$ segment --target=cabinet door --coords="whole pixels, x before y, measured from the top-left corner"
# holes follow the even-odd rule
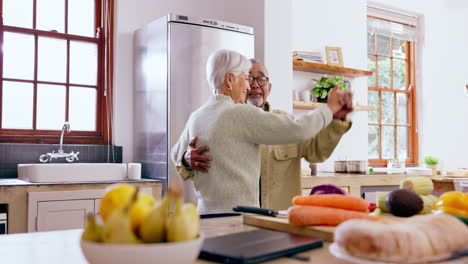
[[[94,208],[95,204],[93,198],[88,200],[78,200],[56,201],[38,202],[37,220],[37,226],[36,231],[43,231],[62,230],[71,229],[84,228],[86,221],[86,217],[87,213],[94,213]]]
[[[102,199],[94,199],[94,211],[96,216],[99,215],[100,215],[100,204]]]

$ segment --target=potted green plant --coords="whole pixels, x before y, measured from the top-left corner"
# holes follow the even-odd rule
[[[329,91],[334,87],[337,85],[340,87],[340,90],[345,90],[349,88],[349,86],[345,80],[346,79],[342,76],[334,76],[330,77],[321,77],[318,81],[317,79],[313,79],[315,82],[315,87],[312,88],[312,93],[317,97],[317,101],[320,102],[327,102],[328,96]]]
[[[439,162],[438,158],[431,156],[426,156],[424,159],[424,161],[426,165],[426,167],[432,169],[433,175],[437,175],[437,165]]]

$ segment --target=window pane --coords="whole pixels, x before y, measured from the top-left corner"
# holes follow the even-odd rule
[[[394,107],[395,107],[394,97],[394,93],[392,92],[382,92],[382,123],[385,124],[395,124],[395,111]]]
[[[371,123],[379,123],[379,92],[377,91],[373,91],[369,90],[368,95],[368,105],[374,107],[374,110],[368,112],[368,122]]]
[[[372,76],[368,77],[368,86],[374,87],[376,86],[375,82],[375,65],[376,57],[374,56],[368,56],[368,71],[370,71],[374,72],[374,74]]]
[[[65,21],[65,0],[37,0],[37,17],[36,28],[41,30],[58,32],[61,33],[65,33],[64,21]]]
[[[4,34],[4,45],[3,49],[4,53],[4,57],[3,76],[6,78],[33,80],[34,76],[34,37],[31,35],[6,32]]]
[[[404,93],[397,93],[397,123],[400,124],[404,125],[408,125],[408,95]]]
[[[61,130],[62,127],[65,121],[65,114],[66,90],[65,86],[59,85],[54,85],[38,84],[37,93],[37,114],[36,125],[37,129],[52,130]]]
[[[377,35],[378,38],[377,43],[377,47],[378,55],[382,55],[389,56],[391,55],[390,50],[390,38],[385,36],[379,35]]]
[[[379,147],[380,149],[379,140],[379,126],[375,126],[369,125],[368,128],[369,129],[368,134],[368,158],[371,159],[379,159]]]
[[[373,33],[368,33],[367,36],[367,45],[368,53],[373,54],[375,54],[375,34]]]
[[[378,62],[378,86],[381,88],[390,88],[391,78],[390,80],[390,76],[391,70],[390,72],[391,59],[389,58],[383,57],[379,57]]]
[[[32,24],[33,4],[33,0],[3,0],[3,17],[4,25],[20,27],[27,28],[32,28],[33,22]]]
[[[68,0],[68,32],[69,34],[85,36],[94,37],[95,33],[95,15],[94,4],[95,0]]]
[[[66,82],[66,60],[67,56],[66,51],[66,41],[60,39],[43,37],[39,37],[38,48],[38,80],[42,81],[59,82]]]
[[[97,94],[96,89],[91,88],[75,87],[70,87],[69,121],[73,130],[84,131],[96,131],[96,122]]]
[[[408,128],[406,127],[398,127],[397,130],[398,136],[397,140],[398,144],[397,146],[398,154],[398,158],[408,158]]]
[[[392,52],[393,57],[400,58],[406,58],[406,41],[397,39],[393,39],[393,43]]]
[[[32,129],[33,121],[33,84],[31,83],[15,82],[3,81],[2,108],[2,128],[21,129]]]
[[[93,43],[82,42],[74,41],[70,41],[70,82],[76,84],[97,85],[97,45]]]
[[[394,59],[393,64],[394,77],[393,81],[394,89],[402,90],[406,90],[406,75],[407,71],[406,66],[406,60]]]
[[[382,129],[382,158],[385,159],[391,159],[395,158],[394,151],[395,137],[394,133],[395,127],[391,126],[383,126]]]

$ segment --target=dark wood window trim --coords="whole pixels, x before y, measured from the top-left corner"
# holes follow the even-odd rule
[[[368,91],[382,91],[404,93],[408,94],[408,125],[401,125],[383,124],[381,123],[382,117],[382,108],[379,112],[379,124],[375,124],[369,123],[369,125],[390,126],[395,127],[395,137],[397,137],[397,127],[409,127],[408,135],[408,157],[405,161],[407,166],[417,166],[419,158],[417,116],[417,102],[416,71],[415,67],[416,61],[416,44],[408,41],[406,45],[407,56],[406,60],[411,63],[407,63],[407,84],[408,90],[404,91],[378,87],[378,57],[389,57],[391,56],[386,56],[368,53],[368,56],[376,56],[376,70],[374,73],[376,87],[368,87]],[[370,166],[378,167],[387,166],[387,159],[369,159]],[[379,142],[379,157],[382,157],[382,129],[380,129]],[[396,93],[395,94],[395,118],[397,118],[397,109]],[[391,81],[393,84],[393,70],[391,73]],[[397,152],[397,144],[395,144],[395,156]],[[379,106],[381,108],[382,101],[380,97]],[[375,50],[377,54],[377,44]],[[389,22],[400,23],[394,21]],[[380,19],[373,17],[371,18]]]
[[[0,25],[0,44],[3,44],[3,31],[34,34],[36,50],[39,36],[53,37],[62,39],[67,38],[67,57],[69,56],[70,40],[84,40],[90,42],[98,43],[98,81],[96,86],[79,85],[69,83],[69,71],[67,70],[66,83],[66,116],[65,120],[68,120],[69,86],[90,87],[97,89],[97,102],[96,131],[73,131],[73,124],[71,124],[72,131],[64,136],[64,143],[71,144],[110,144],[112,140],[113,92],[113,62],[114,0],[95,0],[95,18],[96,38],[86,37],[60,33],[8,26],[3,25],[3,0],[0,0],[0,14],[2,14]],[[33,83],[34,89],[33,96],[33,130],[11,129],[4,129],[0,128],[0,143],[58,143],[61,131],[57,130],[35,130],[36,124],[37,83],[50,84],[65,84],[61,83],[19,80],[3,78],[3,52],[0,53],[0,126],[2,115],[1,116],[2,90],[3,80],[10,81],[19,81]],[[35,52],[36,60],[35,58],[34,80],[37,80],[37,49]],[[36,0],[33,0],[33,14],[36,14]],[[65,15],[65,33],[68,29],[67,18]],[[68,0],[65,0],[65,11],[68,10]],[[36,20],[33,16],[33,28],[36,28]],[[67,60],[67,69],[69,67],[69,61]]]

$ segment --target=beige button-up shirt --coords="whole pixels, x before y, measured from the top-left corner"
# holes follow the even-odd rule
[[[333,120],[328,126],[323,129],[314,137],[302,143],[297,144],[279,145],[260,145],[261,156],[260,201],[262,207],[271,209],[280,210],[286,209],[292,205],[291,199],[295,196],[301,194],[301,159],[304,158],[309,162],[314,163],[322,162],[329,158],[343,135],[349,130],[352,125],[350,121]],[[193,171],[185,167],[179,159],[176,166],[176,169],[179,175],[185,180],[190,179],[193,175]],[[288,115],[292,118],[295,118],[291,114],[278,110],[272,110],[273,113]],[[270,107],[268,102],[263,110],[270,111]]]

